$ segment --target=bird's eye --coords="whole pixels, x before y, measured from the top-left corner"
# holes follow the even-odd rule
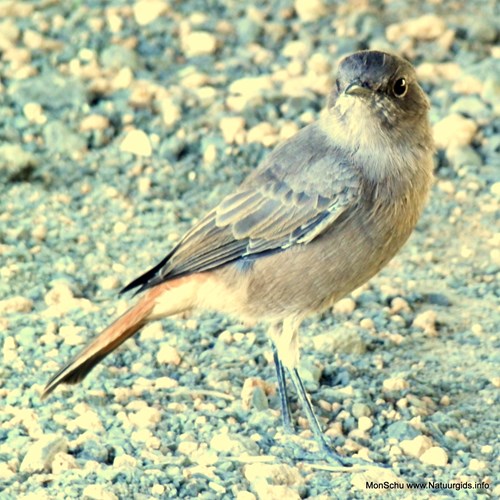
[[[393,92],[396,97],[401,98],[405,96],[408,90],[408,85],[407,80],[403,77],[398,79],[394,82],[393,88]]]

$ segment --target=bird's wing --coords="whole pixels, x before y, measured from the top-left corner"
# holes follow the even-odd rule
[[[125,287],[125,291],[141,286],[139,291],[180,276],[210,270],[243,258],[253,258],[284,250],[295,245],[306,245],[338,221],[341,215],[354,205],[359,196],[360,184],[358,172],[327,139],[321,131],[310,126],[275,150],[265,162],[232,194],[228,196],[187,233],[173,251],[155,267]]]

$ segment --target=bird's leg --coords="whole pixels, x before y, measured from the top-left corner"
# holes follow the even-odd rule
[[[285,372],[282,361],[279,356],[278,349],[276,344],[282,331],[282,322],[271,325],[268,334],[271,341],[273,352],[273,357],[275,365],[277,377],[280,402],[283,426],[286,433],[293,433],[294,429],[291,420],[291,415],[289,401],[286,384]]]
[[[286,383],[284,367],[279,357],[277,349],[274,343],[272,343],[273,349],[273,356],[277,375],[278,387],[281,408],[282,416],[282,421],[285,432],[290,434],[294,432],[294,428],[291,419],[291,415]]]
[[[298,397],[305,412],[312,432],[318,444],[323,455],[329,460],[344,466],[353,463],[350,459],[341,457],[330,448],[326,441],[300,376],[297,369],[299,361],[298,330],[301,322],[294,317],[283,320],[281,333],[278,333],[276,329],[272,331],[273,336],[271,337],[275,345],[275,351],[274,355],[278,374],[278,381],[283,377],[283,387],[285,387],[283,365],[287,368]],[[282,401],[282,409],[287,400],[285,391],[285,397]],[[281,365],[282,374],[280,374],[279,367]]]

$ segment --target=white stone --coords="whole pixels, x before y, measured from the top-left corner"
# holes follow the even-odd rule
[[[148,136],[144,131],[137,129],[131,129],[125,136],[122,141],[120,145],[120,151],[133,154],[137,156],[150,157],[152,154],[152,146],[150,140]]]
[[[295,10],[298,16],[302,21],[306,22],[317,21],[321,17],[327,13],[327,9],[323,1],[324,0],[295,0],[294,4]]]
[[[168,4],[163,0],[138,0],[133,6],[133,14],[136,21],[140,26],[144,26],[153,22],[159,17],[168,11]]]
[[[421,435],[409,440],[405,440],[401,441],[399,445],[405,454],[411,456],[418,458],[422,456],[429,449],[433,448],[433,444],[431,439],[426,436]]]
[[[214,34],[204,31],[194,31],[184,36],[181,41],[182,47],[184,52],[187,57],[192,57],[213,54],[217,47],[217,40]]]
[[[20,466],[20,471],[27,473],[35,473],[48,472],[50,469],[52,461],[57,453],[62,451],[66,453],[68,445],[66,437],[55,435],[46,435],[30,446]]]
[[[383,382],[383,390],[386,391],[400,391],[405,390],[409,388],[409,384],[408,381],[400,377],[392,377],[394,378],[385,379]]]
[[[448,456],[445,450],[442,448],[434,446],[425,451],[420,457],[421,462],[430,465],[439,466],[443,466],[447,465],[448,461]]]
[[[477,131],[477,125],[473,120],[466,118],[459,114],[454,113],[447,116],[434,125],[433,130],[434,139],[437,147],[445,149],[452,147],[468,146],[472,141]]]

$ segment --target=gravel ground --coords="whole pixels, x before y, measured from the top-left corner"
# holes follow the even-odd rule
[[[498,351],[500,241],[497,216],[500,193],[500,82],[499,11],[494,1],[383,2],[311,0],[241,3],[229,0],[69,2],[0,1],[0,335],[3,355],[0,367],[0,498],[32,499],[73,498],[235,498],[239,500],[295,498],[364,498],[366,481],[389,481],[395,489],[382,492],[386,498],[499,497],[498,438]],[[325,428],[342,454],[356,454],[390,466],[346,473],[314,459],[314,447],[300,408],[293,408],[301,430],[298,437],[282,436],[273,367],[262,327],[249,328],[213,314],[153,323],[93,371],[80,387],[64,387],[42,403],[39,394],[50,375],[128,303],[116,290],[163,257],[185,230],[236,185],[275,144],[315,118],[324,103],[338,58],[362,47],[393,50],[411,59],[430,98],[437,147],[436,180],[429,205],[408,245],[381,274],[319,318],[310,319],[304,326],[302,373]],[[449,486],[411,493],[405,485],[435,481]],[[306,459],[298,453],[302,448],[313,451]]]

